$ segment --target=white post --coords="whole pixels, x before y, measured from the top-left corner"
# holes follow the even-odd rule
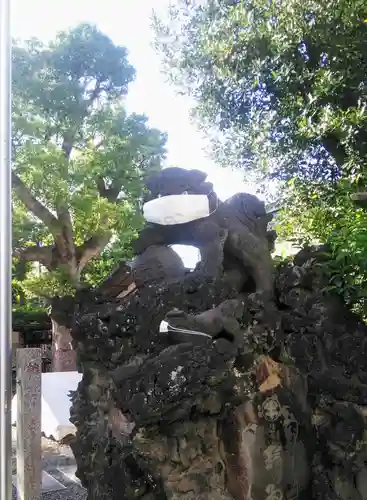
[[[12,240],[11,233],[11,52],[10,15],[10,0],[0,0],[0,500],[8,500],[12,498],[12,458],[11,435],[11,400],[12,392],[11,388],[12,370],[12,340],[11,323],[12,319],[11,294],[11,277],[12,273],[11,258],[12,251],[11,244]]]
[[[17,491],[19,500],[40,500],[42,479],[41,444],[41,348],[23,348],[17,350],[17,418],[16,422],[17,428]]]

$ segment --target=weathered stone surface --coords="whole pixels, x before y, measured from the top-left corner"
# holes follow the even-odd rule
[[[197,170],[172,169],[164,169],[157,177],[148,184],[154,198],[169,194],[176,194],[185,192],[189,194],[208,194],[211,213],[210,217],[178,225],[167,226],[147,225],[134,243],[134,249],[137,254],[142,254],[150,245],[168,245],[178,243],[197,246],[201,254],[201,261],[199,268],[204,275],[216,278],[222,274],[226,253],[237,259],[240,266],[239,273],[249,269],[257,290],[272,292],[273,288],[272,264],[269,251],[269,246],[274,240],[274,233],[267,233],[267,224],[272,217],[266,214],[264,203],[252,195],[243,193],[235,196],[223,203],[218,200],[211,184],[204,181],[198,182],[199,176]]]
[[[367,328],[338,298],[325,292],[325,278],[322,271],[323,249],[305,249],[291,262],[271,271],[269,250],[275,235],[267,232],[268,217],[261,202],[251,195],[238,195],[224,204],[219,203],[203,172],[166,169],[159,178],[149,180],[151,196],[189,192],[205,192],[220,217],[194,225],[191,233],[186,224],[170,228],[171,234],[151,224],[142,233],[136,245],[139,255],[132,267],[137,287],[134,293],[114,301],[97,292],[85,292],[76,315],[73,336],[84,376],[73,396],[72,419],[78,431],[73,447],[78,465],[78,476],[87,488],[90,500],[296,500],[360,500],[365,498],[367,447],[367,361],[366,350]],[[188,273],[168,248],[152,247],[169,243],[190,243],[199,246],[207,263]],[[167,331],[160,333],[160,322],[166,320]],[[214,254],[209,254],[209,244],[214,243]]]
[[[39,500],[41,493],[41,476],[42,472],[41,459],[41,348],[24,348],[17,350],[16,356],[17,360],[17,413],[16,417],[17,429],[17,464],[16,485],[18,498],[21,500]]]

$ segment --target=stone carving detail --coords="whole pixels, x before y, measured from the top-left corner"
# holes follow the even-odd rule
[[[266,214],[264,203],[260,202],[255,196],[247,194],[237,194],[223,203],[218,200],[213,190],[212,184],[205,182],[206,175],[195,170],[188,171],[183,169],[167,168],[147,184],[154,198],[170,194],[180,194],[185,192],[189,194],[208,194],[211,213],[210,217],[183,224],[172,226],[159,226],[152,224],[147,225],[143,230],[134,245],[135,251],[140,254],[147,250],[151,245],[160,245],[181,244],[198,246],[201,254],[201,272],[207,276],[216,278],[222,274],[225,257],[226,253],[236,259],[242,268],[242,272],[249,269],[255,282],[257,290],[272,292],[273,285],[272,274],[272,264],[269,251],[269,241],[275,240],[272,232],[268,238],[267,225],[271,217]]]
[[[261,202],[255,196],[240,194],[221,204],[203,172],[167,169],[147,183],[151,197],[188,192],[208,194],[213,214],[206,219],[167,228],[150,224],[141,233],[135,244],[137,257],[130,267],[129,281],[121,268],[110,283],[115,292],[108,293],[108,281],[98,290],[80,295],[72,334],[84,376],[72,398],[72,420],[78,430],[72,445],[78,466],[77,474],[88,491],[89,500],[344,500],[365,498],[367,450],[366,410],[367,400],[367,327],[337,297],[323,292],[322,254],[315,249],[305,249],[291,262],[273,269],[270,254],[275,234],[266,230],[269,219]],[[202,261],[193,272],[185,269],[181,261],[168,246],[173,243],[193,244],[200,248]],[[124,283],[135,283],[134,293],[125,294],[117,288],[119,275]],[[162,319],[168,324],[166,331],[159,332]]]

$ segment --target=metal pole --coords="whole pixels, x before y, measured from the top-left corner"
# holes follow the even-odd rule
[[[12,266],[11,201],[11,63],[10,0],[0,0],[0,500],[12,500],[12,442],[11,438],[12,354],[12,334],[11,330],[12,318],[12,299],[11,288]]]

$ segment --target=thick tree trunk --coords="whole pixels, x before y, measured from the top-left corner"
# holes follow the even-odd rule
[[[72,344],[71,328],[72,326],[72,317],[74,310],[74,300],[70,297],[60,298],[56,298],[52,300],[51,316],[52,326],[52,371],[55,372],[76,371],[76,352]]]

